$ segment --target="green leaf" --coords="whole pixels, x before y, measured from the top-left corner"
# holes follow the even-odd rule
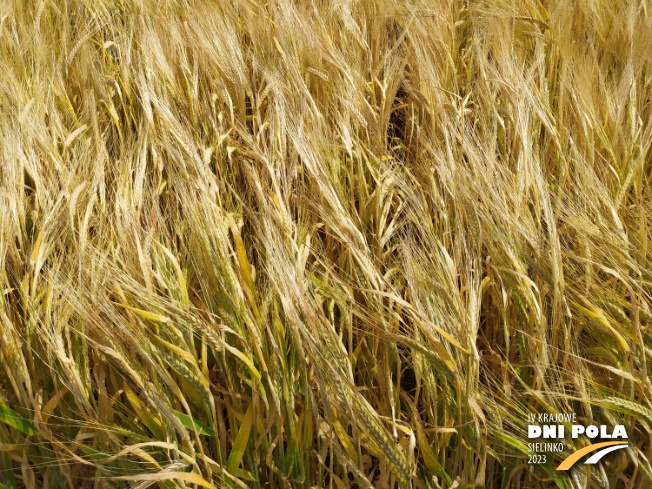
[[[238,478],[244,480],[252,482],[258,482],[258,480],[254,475],[254,474],[250,472],[243,469],[238,468],[231,474]]]
[[[176,415],[179,419],[181,423],[185,428],[195,431],[200,435],[215,436],[214,431],[210,428],[204,425],[197,420],[179,411],[173,410]]]
[[[432,473],[445,480],[449,486],[453,484],[453,479],[446,473],[444,469],[438,461],[436,456],[429,444],[427,439],[420,428],[417,432],[417,440],[426,468]]]
[[[142,404],[138,398],[129,388],[125,387],[125,393],[127,398],[136,412],[140,421],[149,429],[156,439],[163,440],[165,437],[164,428],[160,421],[150,413],[146,407]]]
[[[295,439],[289,441],[289,445],[287,450],[285,456],[283,464],[283,473],[284,477],[288,477],[291,472],[295,462],[297,451],[297,444]]]
[[[564,478],[548,463],[541,465],[548,475],[553,479],[557,486],[561,489],[568,489],[569,487]]]
[[[227,471],[233,474],[239,466],[242,460],[249,438],[253,421],[253,407],[250,405],[244,417],[244,419],[233,445],[227,464]]]
[[[1,421],[10,426],[27,435],[32,435],[35,433],[35,429],[32,423],[24,418],[4,404],[5,403],[0,402],[0,421]]]

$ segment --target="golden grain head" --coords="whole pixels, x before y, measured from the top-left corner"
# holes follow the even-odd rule
[[[644,1],[482,0],[311,0],[138,0],[4,0],[0,10],[0,489],[253,487],[258,488],[635,488],[652,486],[649,431],[652,420],[652,290],[651,253],[652,7]],[[545,464],[528,464],[528,413],[575,413],[584,424],[625,425],[630,445],[593,466],[578,464],[571,474],[554,470],[562,457],[587,444],[586,438],[567,439],[562,453],[549,453]]]

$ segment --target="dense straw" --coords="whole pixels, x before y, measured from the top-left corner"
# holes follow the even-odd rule
[[[133,0],[3,0],[0,11],[0,488],[365,488],[652,488],[652,382],[652,253],[650,246],[652,207],[652,7],[647,0]],[[554,470],[564,457],[592,441],[566,439],[564,453],[548,453],[547,464],[528,464],[527,413],[575,413],[582,424],[626,425],[630,444],[592,466],[579,464],[569,473]]]

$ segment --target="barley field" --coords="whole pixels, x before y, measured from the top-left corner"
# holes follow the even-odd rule
[[[0,9],[0,489],[208,488],[633,489],[652,487],[652,221],[652,2],[639,0],[1,0]],[[592,465],[578,463],[569,471],[556,470],[563,458],[600,439],[564,437],[562,450],[532,464],[527,415],[575,413],[578,424],[626,428],[628,446]]]

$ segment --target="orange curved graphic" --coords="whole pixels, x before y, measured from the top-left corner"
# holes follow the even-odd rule
[[[575,452],[566,458],[557,468],[557,470],[567,470],[571,468],[580,458],[587,454],[605,447],[616,445],[626,445],[628,442],[618,441],[612,442],[604,442],[591,445],[585,447]]]

